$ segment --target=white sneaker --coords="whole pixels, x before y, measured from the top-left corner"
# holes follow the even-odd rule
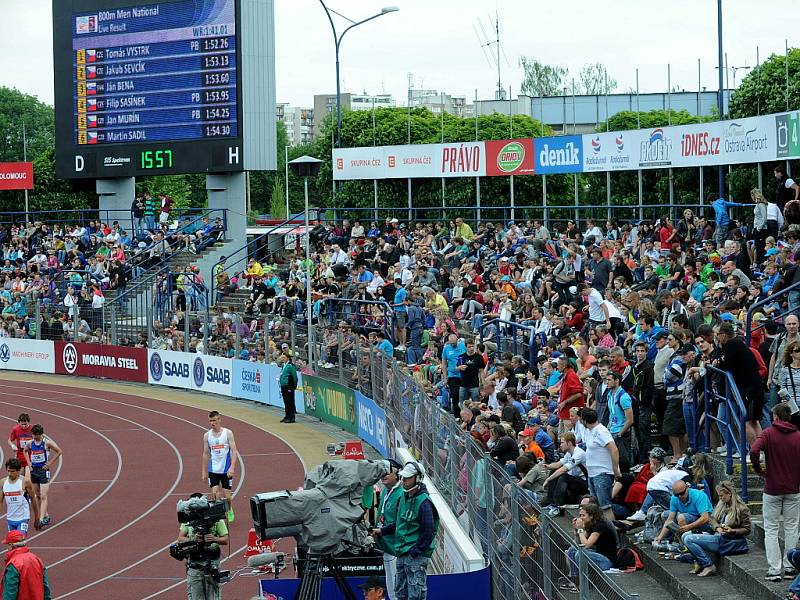
[[[399,345],[394,348],[399,351],[403,351],[406,350],[406,346],[404,345]]]
[[[633,515],[629,516],[626,520],[633,521],[645,521],[646,519],[646,515],[641,510],[637,510]]]
[[[718,454],[723,455],[727,453],[727,449],[725,445],[719,447],[714,451]]]

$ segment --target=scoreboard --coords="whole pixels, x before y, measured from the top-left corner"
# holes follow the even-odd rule
[[[159,174],[227,172],[274,167],[274,93],[274,42],[271,0],[167,0],[155,3],[131,4],[131,0],[53,0],[56,79],[56,114],[57,176],[69,178],[91,177],[96,178]],[[261,73],[243,85],[242,49],[248,45],[249,72]],[[246,23],[244,35],[240,25]]]

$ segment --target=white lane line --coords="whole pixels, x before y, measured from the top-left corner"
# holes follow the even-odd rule
[[[147,430],[143,427],[133,427],[131,428],[127,428],[105,429],[98,429],[98,431],[106,432],[110,432],[133,431],[143,431]]]
[[[112,481],[111,479],[93,479],[91,480],[64,480],[52,482],[54,484],[68,484],[89,483],[104,483]]]
[[[33,550],[75,550],[84,548],[84,546],[77,547],[61,546],[28,546]]]
[[[43,393],[58,394],[77,398],[92,399],[106,403],[119,405],[146,411],[165,416],[181,421],[201,430],[206,430],[204,426],[166,412],[124,402],[72,392],[65,392],[54,390],[44,390],[39,388],[24,386],[17,386],[17,389],[23,389]],[[168,549],[172,542],[158,549],[149,555],[113,573],[95,581],[87,584],[82,587],[57,597],[55,600],[59,600],[114,577],[144,562]],[[236,496],[240,490],[246,476],[245,462],[241,454],[237,453],[240,458],[241,472],[238,483],[232,495]],[[86,407],[81,405],[76,405],[80,408],[109,415],[130,422],[128,419]],[[44,400],[69,406],[77,406],[72,404],[44,398],[35,398],[40,400]],[[247,547],[244,546],[235,552],[237,553]],[[177,585],[185,582],[184,577]],[[149,398],[157,401],[159,399]],[[154,431],[154,434],[161,435]]]
[[[291,452],[275,452],[273,453],[253,453],[241,454],[240,456],[250,457],[251,456],[271,456],[288,455],[292,455],[295,453]]]
[[[119,478],[122,468],[122,456],[119,449],[107,436],[80,422],[65,416],[50,412],[37,409],[40,413],[45,414],[68,421],[95,433],[109,444],[115,452],[117,460],[117,468],[114,477],[100,494],[88,503],[84,507],[52,525],[28,538],[31,541],[50,531],[56,529],[74,518],[89,508],[107,494]],[[36,400],[42,400],[43,398],[27,396],[17,394],[18,397]],[[4,404],[10,406],[21,406],[23,405],[7,402],[0,402],[0,404]]]

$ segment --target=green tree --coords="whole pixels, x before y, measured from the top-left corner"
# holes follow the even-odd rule
[[[523,94],[536,97],[551,96],[561,95],[569,72],[567,67],[547,65],[540,62],[532,58],[523,56],[519,60],[519,65],[523,71],[523,81],[521,85],[521,90]]]
[[[270,201],[270,215],[274,218],[286,218],[286,211],[285,196],[282,178],[277,176],[274,180]]]
[[[28,159],[32,160],[37,156],[54,145],[54,116],[52,107],[41,102],[35,97],[10,88],[0,86],[0,161],[23,161],[23,122],[27,139]]]
[[[730,118],[739,118],[786,111],[787,107],[786,82],[786,56],[773,54],[757,67],[751,70],[731,96],[729,107]],[[795,110],[800,109],[800,54],[800,49],[790,49],[788,59],[788,110]]]
[[[579,74],[579,89],[582,94],[589,95],[603,95],[611,92],[616,88],[617,82],[614,78],[610,76],[605,66],[600,63],[585,64]]]

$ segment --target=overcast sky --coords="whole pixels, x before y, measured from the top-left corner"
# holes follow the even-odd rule
[[[641,92],[662,92],[667,88],[667,64],[671,62],[672,84],[693,91],[697,90],[697,61],[700,57],[702,85],[715,89],[717,52],[716,4],[715,0],[609,0],[534,1],[528,0],[348,0],[327,0],[330,7],[356,21],[369,16],[394,3],[401,9],[347,32],[341,47],[342,91],[393,94],[400,105],[406,102],[409,71],[416,86],[474,98],[476,88],[480,99],[492,98],[496,87],[496,70],[487,63],[474,30],[480,22],[488,33],[497,7],[505,58],[500,59],[502,84],[516,97],[522,78],[517,59],[524,55],[569,68],[575,75],[585,63],[603,62],[623,92],[635,87],[635,69],[639,67]],[[312,106],[314,93],[335,92],[334,45],[329,23],[318,0],[276,0],[277,101],[299,106]],[[53,103],[51,0],[0,0],[0,57],[0,83],[34,95],[48,103]],[[757,46],[762,60],[772,53],[783,54],[786,37],[791,47],[800,46],[800,13],[797,0],[724,0],[724,38],[729,66],[755,66]],[[334,16],[339,32],[348,22]],[[736,73],[739,82],[745,71]],[[729,69],[729,84],[734,82]]]

